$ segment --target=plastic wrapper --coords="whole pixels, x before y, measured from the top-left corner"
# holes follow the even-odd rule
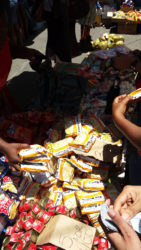
[[[77,136],[80,132],[81,134],[81,128],[82,130],[81,123],[81,119],[80,115],[76,115],[78,116],[71,117],[71,118],[66,120],[65,123],[65,129],[66,137],[72,136],[71,137]]]
[[[100,204],[104,203],[105,199],[104,194],[103,196],[102,192],[93,192],[89,193],[81,191],[77,191],[76,194],[76,196],[79,202],[81,207],[88,207],[93,205],[94,204]]]
[[[79,179],[76,181],[78,186],[82,189],[86,191],[91,191],[104,190],[105,186],[104,188],[104,183],[101,181],[93,179]]]
[[[92,172],[92,166],[90,166],[90,165],[86,163],[82,160],[81,159],[76,157],[77,156],[72,155],[69,161],[72,165],[78,169],[83,172]]]
[[[52,147],[53,155],[58,158],[63,157],[71,153],[72,151],[69,145],[71,142],[72,144],[73,138],[70,137],[52,144]]]
[[[55,177],[61,181],[71,182],[73,179],[74,173],[74,169],[70,163],[65,159],[60,158],[59,160],[58,158],[57,168]]]
[[[74,142],[68,144],[72,147],[72,151],[74,147],[75,150],[76,149],[79,149],[77,150],[88,152],[90,150],[96,139],[96,136],[92,133],[88,134],[84,133],[80,133],[73,141]]]
[[[46,153],[46,149],[43,147],[39,145],[30,145],[30,148],[28,149],[23,149],[19,151],[19,155],[21,159],[22,160],[26,160],[30,158],[33,159],[33,157],[39,156],[40,155]]]
[[[77,207],[76,199],[75,194],[75,192],[71,191],[66,191],[64,192],[63,193],[63,198],[65,207],[69,210],[70,210]]]

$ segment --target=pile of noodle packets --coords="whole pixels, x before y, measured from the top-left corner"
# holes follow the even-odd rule
[[[115,147],[120,148],[120,158],[123,146],[122,140],[108,130],[102,121],[95,115],[90,115],[87,119],[83,119],[79,113],[77,116],[65,118],[64,123],[64,129],[65,137],[55,141],[54,136],[57,140],[56,133],[51,130],[52,141],[46,140],[43,146],[35,144],[26,149],[20,150],[19,155],[21,161],[20,165],[23,178],[18,189],[20,204],[18,204],[18,213],[15,224],[7,228],[6,232],[6,236],[3,243],[3,249],[57,249],[57,246],[53,246],[49,244],[42,246],[36,246],[36,242],[39,235],[43,230],[51,217],[59,213],[63,214],[77,220],[96,228],[96,236],[93,242],[93,249],[104,249],[108,249],[108,242],[101,226],[98,220],[101,207],[107,198],[113,200],[117,197],[118,192],[114,186],[108,183],[109,173],[110,168],[120,163],[118,157],[116,163],[110,159],[106,162],[100,160],[93,157],[89,154],[93,150],[97,150],[96,141],[101,147],[101,153],[104,153],[104,149],[102,148],[103,142]],[[105,248],[101,248],[102,244]]]

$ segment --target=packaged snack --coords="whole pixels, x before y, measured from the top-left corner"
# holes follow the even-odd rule
[[[58,158],[63,157],[71,153],[72,151],[69,145],[71,142],[72,144],[73,138],[69,137],[69,138],[64,139],[55,143],[52,143],[52,147],[53,155]]]
[[[34,221],[30,218],[28,219],[23,223],[23,227],[25,231],[27,231],[33,228],[33,223]]]
[[[105,126],[104,123],[99,119],[101,118],[98,118],[94,113],[92,116],[91,114],[88,118],[89,123],[90,123],[95,130],[100,133],[101,133],[105,130]]]
[[[82,126],[82,133],[87,133],[88,134],[92,132],[93,131],[93,127],[90,125],[83,123]]]
[[[104,238],[101,238],[99,239],[98,250],[108,250],[109,249],[108,246],[108,240]]]
[[[88,214],[86,215],[100,212],[101,206],[103,204],[94,204],[92,205],[87,207],[83,207],[81,208],[81,212],[83,215],[86,214]]]
[[[43,223],[38,220],[35,220],[33,224],[33,228],[36,232],[41,233],[43,231],[44,227],[45,227]]]
[[[55,177],[51,176],[47,178],[49,179],[46,180],[46,182],[42,183],[41,186],[45,187],[49,187],[48,188],[52,186],[52,185],[56,185],[57,183],[57,179]]]
[[[90,150],[94,143],[96,139],[96,136],[92,133],[89,134],[85,133],[81,133],[72,141],[74,142],[68,144],[73,148],[76,149],[86,152],[88,152]]]
[[[39,145],[35,145],[37,144],[33,145],[30,145],[30,148],[26,149],[23,149],[19,151],[19,154],[21,161],[26,160],[30,158],[32,159],[32,158],[40,155],[46,153],[46,149],[43,147]]]
[[[76,157],[77,156],[72,155],[69,161],[70,161],[70,163],[78,169],[82,171],[83,172],[92,172],[92,166],[90,166],[90,165],[86,163],[82,160],[81,159]]]
[[[32,212],[36,215],[41,211],[41,207],[36,203],[34,203],[32,207]]]
[[[33,172],[31,171],[36,172],[44,172],[48,171],[48,164],[44,162],[45,163],[39,163],[41,164],[37,163],[31,163],[27,164],[23,163],[20,164],[21,170],[22,171],[26,171]]]
[[[86,163],[94,167],[99,167],[100,165],[100,161],[95,159],[91,157],[80,155],[79,154],[79,158],[86,162],[88,162]]]
[[[41,213],[40,211],[37,217],[37,219],[43,223],[44,224],[46,224],[49,220],[51,217],[47,211],[42,210]]]
[[[78,179],[77,181],[77,185],[82,189],[86,191],[93,191],[100,190],[104,190],[104,183],[101,181],[93,179]]]
[[[108,178],[109,171],[109,167],[107,166],[108,167],[103,167],[93,168],[93,169],[92,173],[88,173],[83,177],[86,177],[90,179],[105,180]]]
[[[74,172],[74,168],[72,166],[66,159],[60,158],[59,160],[58,158],[57,168],[55,177],[61,181],[71,182],[73,180]]]
[[[105,234],[99,222],[95,222],[94,225],[94,226],[96,229],[97,235],[100,237],[105,237]]]
[[[134,91],[129,94],[130,95],[132,96],[133,100],[141,98],[141,88],[138,89]]]
[[[85,207],[92,206],[94,204],[100,204],[104,203],[105,199],[105,198],[102,192],[95,192],[89,193],[82,191],[76,191],[76,196],[79,202],[81,207]]]
[[[70,184],[66,182],[63,182],[63,187],[62,185],[63,189],[68,189],[73,191],[77,191],[80,190],[78,186],[76,185],[72,185],[72,183]]]
[[[24,186],[22,190],[20,190],[20,198],[21,200],[24,199],[30,200],[31,199],[33,200],[36,195],[39,191],[40,187],[40,184],[33,182],[28,182],[30,183],[26,183],[28,184]]]
[[[62,214],[67,215],[68,211],[66,207],[64,206],[59,206],[57,207],[56,208],[55,213],[58,214]]]
[[[89,220],[92,224],[93,226],[94,224],[94,223],[98,221],[98,218],[100,213],[99,212],[97,213],[92,213],[87,215]]]
[[[77,207],[76,199],[75,194],[75,192],[71,191],[66,191],[64,192],[63,193],[63,198],[65,207],[69,210],[70,210]]]
[[[74,117],[71,117],[71,119],[67,119],[65,122],[65,129],[66,137],[72,137],[77,136],[80,132],[81,134],[81,119],[80,115],[78,115]]]
[[[59,206],[63,204],[63,197],[62,193],[52,192],[51,192],[49,197],[52,201],[53,200],[54,207],[55,206]]]

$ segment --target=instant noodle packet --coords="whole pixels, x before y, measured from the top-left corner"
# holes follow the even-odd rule
[[[90,150],[94,143],[96,139],[96,137],[93,133],[89,134],[85,133],[81,133],[72,141],[74,142],[68,144],[73,148],[76,149],[86,152],[88,152]]]
[[[55,206],[59,206],[63,205],[63,194],[59,192],[55,192],[53,190],[50,194],[49,199],[53,200],[54,207]]]
[[[62,189],[69,189],[67,190],[77,191],[81,189],[76,185],[72,185],[72,183],[70,184],[66,182],[64,182],[62,187],[64,188]]]
[[[105,234],[99,222],[95,222],[94,225],[94,226],[96,229],[96,235],[100,237],[105,237]]]
[[[63,198],[65,207],[69,210],[70,210],[77,207],[76,199],[75,194],[75,192],[71,191],[66,191],[64,192],[63,193]]]
[[[101,133],[105,130],[105,126],[103,122],[101,122],[103,121],[99,119],[101,118],[99,118],[94,114],[93,114],[89,116],[88,119],[89,122],[92,126],[97,132],[101,132]]]
[[[72,182],[74,175],[74,169],[70,163],[65,159],[64,158],[60,158],[59,160],[58,158],[57,168],[56,172],[55,177],[61,181]]]
[[[94,224],[94,223],[98,221],[98,218],[100,214],[99,212],[97,213],[92,213],[87,215],[89,220],[92,224],[93,226]]]
[[[33,172],[31,171],[36,172],[46,172],[50,169],[48,169],[48,164],[44,162],[42,163],[38,164],[40,163],[28,163],[30,164],[22,163],[20,165],[21,171],[26,171]]]
[[[129,95],[132,96],[133,100],[135,100],[141,98],[141,88],[138,89],[130,93]]]
[[[43,147],[39,145],[35,144],[36,145],[30,145],[30,148],[26,149],[23,149],[19,151],[19,156],[21,160],[22,161],[26,159],[32,158],[42,154],[46,153],[46,149]]]
[[[58,158],[66,156],[72,152],[71,147],[68,145],[73,142],[73,138],[69,137],[70,138],[66,138],[55,143],[52,143],[52,148],[53,156],[57,157]]]
[[[86,191],[97,191],[104,190],[104,183],[102,181],[93,179],[78,179],[77,181],[77,185],[82,189]]]
[[[91,206],[95,204],[100,204],[104,203],[105,199],[105,198],[102,192],[101,191],[99,192],[88,193],[83,191],[76,191],[76,196],[80,204],[80,207],[86,207]]]
[[[104,203],[99,203],[101,204],[94,204],[90,206],[84,207],[81,208],[81,211],[82,215],[87,214],[87,215],[90,214],[96,213],[100,212],[101,208],[101,205]]]
[[[92,172],[92,166],[90,166],[90,165],[86,163],[82,160],[73,155],[72,155],[69,161],[70,163],[78,169],[83,172]]]
[[[79,159],[81,159],[85,162],[88,162],[86,163],[94,167],[100,167],[100,161],[88,156],[79,155]]]
[[[81,134],[81,128],[82,130],[81,123],[81,116],[79,115],[75,116],[74,116],[69,119],[66,120],[65,125],[65,131],[66,137],[74,137],[78,135],[80,132]]]

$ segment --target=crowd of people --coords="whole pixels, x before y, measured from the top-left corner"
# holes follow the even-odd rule
[[[64,0],[53,1],[53,0],[40,1],[16,0],[1,0],[0,5],[0,88],[1,93],[4,91],[5,85],[10,69],[12,61],[12,58],[25,58],[33,63],[36,62],[40,63],[44,56],[39,51],[25,47],[24,44],[30,33],[34,31],[38,17],[38,9],[42,1],[42,16],[44,12],[43,20],[47,22],[48,37],[46,55],[49,60],[55,55],[62,61],[70,62],[72,57],[82,50],[91,50],[90,41],[91,41],[90,32],[90,28],[95,22],[96,4],[96,0],[89,0],[90,4],[85,17],[79,19],[81,26],[81,33],[80,46],[78,46],[75,35],[75,18],[70,15],[68,1]],[[110,206],[110,202],[106,201],[109,207],[109,215],[118,227],[120,232],[105,231],[109,239],[116,248],[120,250],[136,250],[141,249],[141,243],[139,238],[130,225],[129,220],[139,212],[141,212],[141,127],[141,109],[140,102],[137,103],[138,117],[138,121],[137,125],[133,123],[126,118],[125,113],[129,106],[133,101],[131,96],[122,95],[115,98],[112,108],[112,112],[113,120],[116,126],[121,132],[131,143],[135,147],[135,151],[129,161],[129,185],[125,187],[114,203],[112,209]],[[11,166],[19,170],[19,165],[20,160],[18,155],[18,151],[23,148],[29,148],[31,145],[16,143],[9,143],[0,138],[0,152],[6,156]],[[141,53],[136,51],[129,55],[119,54],[113,61],[115,67],[123,70],[134,66],[135,71],[141,73]],[[136,82],[137,88],[140,88],[140,73]],[[0,99],[1,101],[2,96],[1,94]]]

